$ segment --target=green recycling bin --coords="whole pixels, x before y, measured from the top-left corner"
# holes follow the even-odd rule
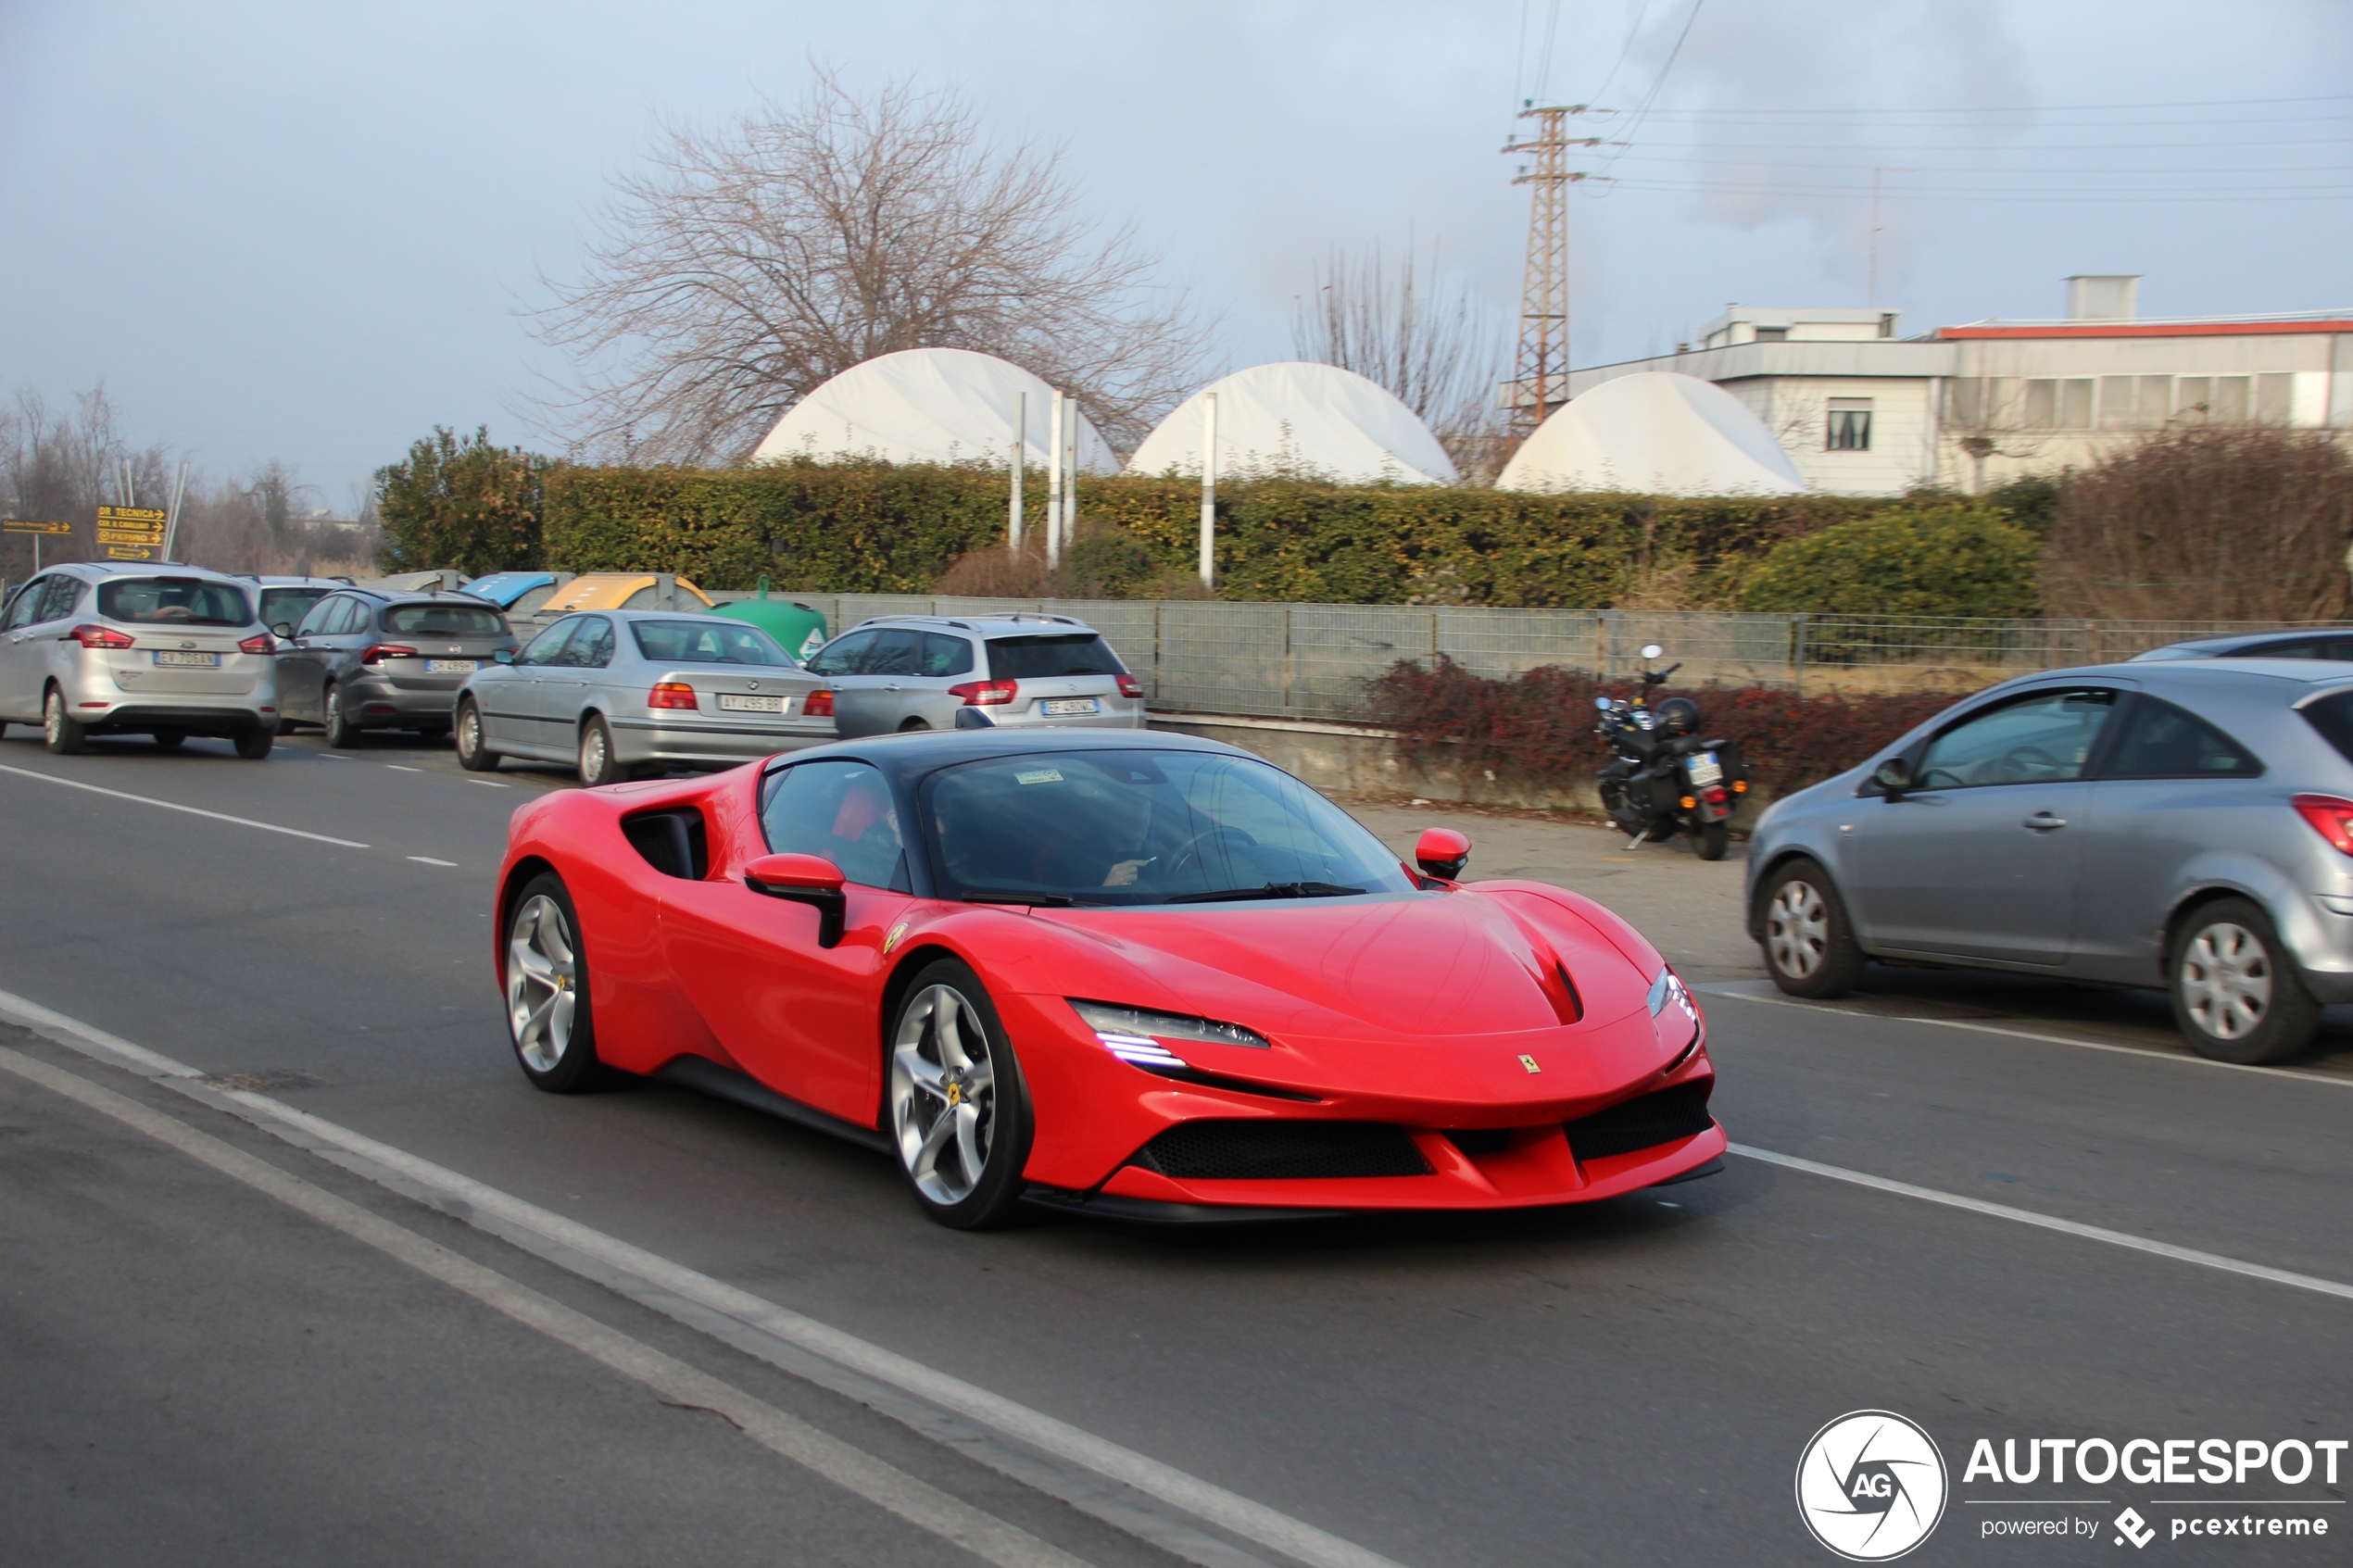
[[[717,605],[705,613],[745,621],[768,633],[798,660],[805,661],[828,641],[824,616],[808,605],[787,599],[768,597],[767,580],[760,580],[758,596]]]

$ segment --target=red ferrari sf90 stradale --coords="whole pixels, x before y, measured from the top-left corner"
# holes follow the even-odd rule
[[[1555,886],[1520,882],[1459,883],[1468,841],[1433,829],[1407,868],[1353,819],[1289,774],[1233,747],[1162,734],[978,730],[841,742],[711,776],[551,794],[516,812],[499,884],[497,960],[516,1052],[534,1084],[571,1093],[614,1071],[657,1076],[736,1098],[889,1151],[929,1215],[966,1228],[1002,1221],[1023,1201],[1127,1219],[1237,1219],[1397,1209],[1523,1207],[1592,1200],[1712,1171],[1727,1141],[1706,1110],[1714,1077],[1696,1003],[1648,941],[1602,906]]]

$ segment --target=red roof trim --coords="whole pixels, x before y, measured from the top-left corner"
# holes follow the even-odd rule
[[[1996,339],[2117,338],[2353,333],[2353,319],[2321,321],[2307,320],[2265,322],[2165,323],[2110,322],[2041,326],[1970,326],[1940,328],[1938,335],[1942,340]]]

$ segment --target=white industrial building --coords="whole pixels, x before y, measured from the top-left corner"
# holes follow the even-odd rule
[[[1730,307],[1675,354],[1572,371],[1567,381],[1569,399],[1622,376],[1660,370],[1704,378],[1737,396],[1770,428],[1808,485],[1829,494],[1893,495],[1926,482],[1972,491],[2019,474],[2084,465],[2136,433],[2182,420],[2266,423],[2353,431],[2353,310],[2275,316],[2146,320],[2135,316],[2137,276],[2087,275],[2069,279],[2069,315],[2051,320],[1986,320],[1902,338],[1894,310]]]
[[[1387,389],[1353,371],[1322,363],[1281,362],[1239,370],[1196,391],[1156,426],[1126,465],[1130,475],[1200,475],[1208,398],[1216,397],[1216,465],[1221,476],[1289,475],[1348,483],[1453,483],[1457,472],[1441,445],[1414,411]]]
[[[1597,490],[1685,495],[1801,494],[1808,488],[1776,437],[1749,407],[1722,388],[1693,376],[1647,372],[1612,379],[1561,406],[1515,452],[1495,483],[1500,490],[1541,493]]]
[[[1034,373],[990,355],[953,348],[923,348],[881,355],[832,376],[790,408],[757,446],[749,461],[758,464],[804,458],[820,461],[881,460],[895,463],[1009,463],[1017,408],[1025,420],[1025,465],[1042,470],[1051,464],[1053,388]],[[1112,449],[1084,415],[1077,418],[1077,467],[1088,474],[1115,474],[1119,463]]]

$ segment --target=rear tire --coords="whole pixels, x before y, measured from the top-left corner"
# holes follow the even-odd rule
[[[478,707],[470,697],[459,706],[455,730],[457,757],[462,768],[475,771],[493,771],[498,770],[500,756],[487,747]]]
[[[354,749],[360,744],[363,731],[347,712],[343,690],[338,684],[330,684],[324,690],[321,706],[326,745],[336,749]]]
[[[2270,1064],[2291,1059],[2309,1047],[2319,1023],[2321,1006],[2307,989],[2267,913],[2252,900],[2229,897],[2198,908],[2182,925],[2169,952],[2168,988],[2178,1027],[2196,1052],[2212,1060],[2242,1065]]]
[[[510,913],[504,985],[510,1037],[521,1068],[535,1087],[551,1093],[573,1094],[595,1089],[604,1077],[595,1049],[589,975],[577,912],[560,875],[547,871],[525,884]]]
[[[583,785],[593,787],[622,782],[625,772],[614,759],[611,736],[607,721],[600,715],[591,715],[581,729],[577,771]]]
[[[263,725],[251,728],[239,733],[234,739],[235,753],[240,759],[249,760],[266,759],[274,748],[275,731],[273,726]]]
[[[1854,938],[1843,904],[1825,870],[1813,860],[1801,859],[1785,863],[1774,875],[1764,895],[1758,939],[1769,975],[1784,993],[1813,1000],[1840,997],[1854,989],[1864,977],[1865,956]]]
[[[908,733],[928,731],[931,727],[926,721],[917,717],[908,719],[899,726],[899,733]]]
[[[979,978],[966,964],[950,958],[925,966],[907,989],[891,1023],[886,1130],[917,1204],[935,1223],[968,1230],[1000,1227],[1014,1217],[1025,1185],[1021,1177],[1034,1137],[1034,1117],[1013,1046]]]
[[[1705,861],[1720,861],[1726,857],[1729,842],[1729,828],[1722,821],[1702,825],[1695,834],[1694,838],[1698,858]]]
[[[174,750],[182,746],[187,737],[185,732],[171,730],[159,730],[151,734],[151,741],[158,749]]]
[[[82,749],[88,734],[87,727],[70,719],[61,690],[52,685],[45,695],[44,708],[44,738],[47,749],[55,755],[74,755]]]

